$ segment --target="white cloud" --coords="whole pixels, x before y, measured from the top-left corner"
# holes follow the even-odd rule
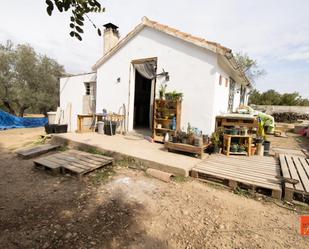
[[[122,36],[126,35],[132,28],[140,22],[142,16],[146,16],[160,22],[219,43],[236,51],[244,51],[263,65],[268,73],[266,77],[258,82],[257,86],[266,84],[270,88],[278,86],[278,82],[270,81],[278,79],[274,75],[280,75],[281,79],[288,78],[291,83],[290,75],[294,73],[295,66],[287,67],[283,70],[275,65],[284,62],[293,64],[302,63],[308,65],[309,27],[308,17],[309,1],[305,0],[292,1],[288,0],[250,0],[223,0],[219,1],[207,0],[172,0],[168,1],[164,0],[149,1],[145,0],[101,0],[102,4],[106,7],[106,13],[90,15],[96,24],[101,25],[110,21],[118,25]],[[15,43],[28,42],[39,51],[57,59],[59,63],[64,64],[67,70],[74,73],[90,71],[91,67],[102,54],[102,38],[98,37],[90,24],[86,25],[82,43],[69,37],[69,13],[64,14],[54,13],[50,18],[46,13],[44,0],[11,0],[1,2],[0,15],[0,43],[11,38]],[[307,82],[306,69],[297,74],[297,80],[293,87],[300,91],[303,87],[300,82]]]

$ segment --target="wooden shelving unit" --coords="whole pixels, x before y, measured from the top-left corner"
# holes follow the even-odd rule
[[[224,134],[223,151],[223,153],[227,155],[227,156],[232,155],[242,155],[251,156],[251,152],[252,136],[250,135],[244,136],[246,135],[232,135]],[[231,152],[230,149],[232,143],[232,139],[235,138],[237,138],[243,140],[245,145],[247,146],[247,151],[243,152]]]
[[[180,130],[181,114],[181,101],[164,100],[156,99],[154,105],[154,118],[153,133],[153,137],[154,141],[159,142],[163,142],[164,138],[164,135],[168,132],[170,136],[171,135],[175,135],[176,132]],[[174,116],[176,119],[176,128],[174,131],[172,128],[172,122]]]

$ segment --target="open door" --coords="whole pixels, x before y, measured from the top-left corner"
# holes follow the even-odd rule
[[[132,61],[135,73],[134,82],[134,96],[133,121],[133,130],[152,130],[153,116],[153,105],[155,97],[155,93],[156,73],[157,62],[156,58],[151,58],[149,59],[144,59]]]

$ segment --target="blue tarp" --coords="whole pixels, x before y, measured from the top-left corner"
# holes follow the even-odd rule
[[[28,118],[18,117],[8,113],[1,110],[0,111],[0,130],[10,129],[15,128],[25,128],[38,127],[43,126],[48,123],[48,119],[46,118]]]

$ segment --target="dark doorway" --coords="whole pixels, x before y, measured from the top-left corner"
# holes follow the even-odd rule
[[[150,110],[151,90],[152,82],[151,80],[144,77],[136,70],[135,71],[135,87],[134,108],[134,129],[143,128],[150,128]]]

